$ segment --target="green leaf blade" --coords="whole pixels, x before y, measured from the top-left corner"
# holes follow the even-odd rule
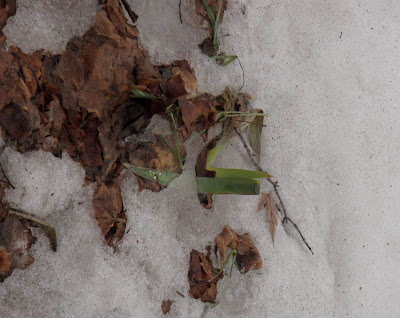
[[[250,180],[221,178],[217,178],[197,177],[196,179],[197,183],[197,187],[198,193],[209,194],[229,194],[252,195],[258,195],[260,191],[260,182],[257,180]]]
[[[214,171],[216,172],[215,178],[237,179],[246,180],[251,180],[255,179],[268,178],[272,177],[272,176],[266,173],[253,170],[240,169],[222,168],[212,167],[208,167],[207,170]]]
[[[130,96],[133,98],[149,99],[152,100],[158,100],[158,97],[155,96],[149,93],[142,91],[138,89],[134,89],[131,91],[133,95]]]
[[[123,163],[124,166],[131,171],[141,177],[148,180],[153,181],[158,181],[158,182],[166,187],[176,178],[180,175],[179,173],[166,171],[160,171],[158,170],[139,167],[131,164],[125,163]]]

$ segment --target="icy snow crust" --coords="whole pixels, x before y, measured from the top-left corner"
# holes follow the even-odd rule
[[[16,188],[6,195],[12,203],[42,215],[58,229],[59,249],[56,254],[52,252],[46,239],[41,235],[33,248],[34,263],[24,271],[16,271],[0,287],[1,313],[6,317],[161,317],[161,301],[167,299],[173,300],[170,317],[354,317],[398,317],[400,312],[400,257],[399,172],[398,155],[399,151],[400,115],[397,105],[400,95],[400,68],[398,43],[400,3],[368,0],[360,4],[351,1],[311,2],[232,0],[221,27],[221,34],[231,34],[222,38],[222,50],[239,55],[246,77],[244,91],[253,95],[255,108],[263,108],[268,115],[264,135],[262,166],[278,179],[288,211],[297,222],[313,248],[315,255],[311,255],[292,228],[279,224],[273,247],[264,215],[255,213],[258,197],[216,196],[214,211],[203,210],[196,198],[194,168],[195,158],[202,145],[199,140],[191,146],[184,173],[161,193],[138,192],[134,176],[126,171],[121,177],[124,204],[128,218],[127,232],[116,255],[106,247],[91,212],[93,186],[82,188],[84,171],[66,155],[60,160],[42,152],[21,155],[9,149],[3,151],[0,162]],[[137,14],[142,44],[158,63],[168,63],[177,58],[187,58],[195,69],[201,91],[218,93],[227,85],[239,88],[242,84],[242,74],[237,62],[225,68],[217,67],[211,59],[202,55],[196,47],[203,37],[188,18],[189,5],[183,6],[183,24],[179,23],[178,1],[129,1]],[[234,270],[232,278],[226,277],[218,284],[218,306],[207,310],[201,302],[188,297],[187,273],[190,249],[203,250],[221,230],[226,223],[239,232],[250,232],[265,262],[261,270],[243,275]],[[232,140],[215,164],[226,167],[253,168],[237,140]],[[46,20],[37,8],[50,1],[25,2],[31,11],[18,10],[15,19],[28,24],[41,17],[44,23],[54,24],[53,20]],[[37,46],[37,39],[33,36],[26,40],[22,23],[9,25],[8,35],[19,46],[26,45],[28,51]],[[53,1],[54,5],[45,9],[49,17],[59,14],[58,7],[65,2]],[[67,31],[78,27],[76,21],[61,21]],[[59,51],[65,44],[53,47],[50,39],[42,48]],[[82,7],[74,6],[77,15],[92,15],[93,11],[82,12]],[[96,1],[80,1],[87,9]],[[263,191],[271,191],[267,184],[262,184]],[[55,33],[53,39],[66,39]]]

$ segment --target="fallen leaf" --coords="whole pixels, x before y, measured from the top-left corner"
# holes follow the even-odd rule
[[[238,249],[239,243],[239,239],[236,233],[231,229],[227,226],[224,226],[224,227],[221,233],[217,235],[215,239],[216,247],[218,248],[220,256],[220,260],[221,264],[224,262],[225,258],[225,252],[226,248],[230,248],[231,250],[236,249]]]
[[[201,253],[193,249],[190,254],[190,263],[188,275],[189,285],[189,295],[196,299],[200,299],[204,302],[208,302],[215,303],[217,295],[217,289],[216,285],[219,280],[223,277],[223,272],[216,276],[212,269],[212,263],[210,259],[202,253]]]
[[[239,242],[239,246],[237,249],[236,263],[237,263],[239,269],[242,273],[246,273],[251,270],[258,270],[262,268],[262,259],[259,252],[249,234],[245,233],[246,234],[238,235]]]
[[[123,210],[122,198],[119,184],[116,182],[108,186],[106,185],[101,185],[95,190],[93,198],[94,215],[95,217],[107,244],[115,250],[118,243],[123,237],[125,230],[127,218]]]
[[[232,250],[236,249],[237,251],[236,262],[240,271],[244,274],[250,270],[259,270],[262,266],[262,260],[257,248],[256,248],[255,244],[251,238],[247,233],[241,235],[237,233],[227,226],[225,226],[221,233],[217,235],[215,240],[216,244],[216,248],[218,248],[220,256],[220,261],[222,265],[225,259],[225,252],[226,248],[230,248]]]
[[[0,223],[0,246],[2,246],[3,253],[3,258],[7,258],[4,265],[8,267],[8,271],[0,271],[0,280],[1,282],[9,276],[10,276],[14,269],[24,269],[34,262],[34,258],[27,252],[36,239],[32,234],[31,230],[27,226],[21,222],[17,216],[9,214],[7,218]],[[11,265],[7,265],[9,261]],[[6,252],[7,256],[4,255]]]
[[[8,272],[9,272],[11,266],[11,262],[9,259],[9,255],[10,257],[11,253],[6,252],[3,246],[0,246],[0,273],[3,272],[3,273]]]
[[[278,211],[275,203],[273,198],[271,194],[265,193],[263,193],[262,191],[260,200],[258,205],[257,212],[261,211],[264,207],[266,210],[266,221],[267,221],[269,225],[269,229],[273,243],[277,224],[277,217]]]
[[[165,316],[168,312],[169,313],[171,306],[173,302],[172,301],[168,299],[169,300],[165,300],[162,302],[161,309],[162,307],[162,312]]]

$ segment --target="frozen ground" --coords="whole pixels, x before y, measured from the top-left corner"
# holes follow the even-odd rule
[[[52,253],[45,238],[41,237],[33,248],[34,264],[24,271],[17,271],[0,286],[1,313],[6,317],[159,317],[161,300],[174,299],[170,317],[398,317],[400,313],[400,230],[400,172],[399,155],[400,111],[396,104],[400,96],[399,2],[393,1],[293,1],[231,1],[220,33],[230,35],[223,38],[223,50],[239,55],[246,76],[243,90],[254,97],[254,107],[263,108],[269,115],[264,135],[262,166],[278,179],[289,213],[298,223],[314,250],[315,255],[311,255],[291,228],[278,227],[273,247],[264,217],[255,213],[257,197],[218,196],[213,212],[202,211],[195,196],[193,167],[196,150],[202,145],[194,145],[185,173],[161,193],[137,192],[134,177],[128,173],[122,176],[124,201],[128,216],[128,229],[118,253],[114,254],[102,244],[102,237],[91,215],[91,199],[93,188],[82,188],[83,171],[66,156],[61,160],[44,153],[20,155],[6,148],[1,155],[1,164],[17,188],[7,195],[14,205],[30,206],[32,212],[46,214],[47,220],[58,228],[59,252]],[[241,71],[236,62],[224,69],[218,67],[208,58],[200,54],[196,46],[202,36],[189,18],[184,4],[183,25],[179,23],[178,1],[135,0],[130,3],[140,17],[138,21],[143,46],[148,49],[155,62],[166,63],[178,58],[187,58],[194,66],[199,82],[199,90],[217,93],[227,85],[239,88],[242,84]],[[261,271],[242,275],[236,272],[219,283],[218,306],[208,310],[198,301],[178,296],[176,290],[186,294],[189,253],[192,248],[202,249],[225,225],[253,236],[265,261]],[[60,22],[53,19],[65,2],[40,0],[18,2],[28,10],[20,10],[5,31],[12,42],[28,50],[36,48],[39,40],[45,49],[60,50],[61,42],[71,35],[70,29],[80,35],[85,27],[79,17],[91,15],[94,0],[77,2],[71,12],[71,20],[61,20],[65,33],[59,31]],[[219,162],[231,166],[252,167],[236,140],[227,148]],[[49,184],[56,189],[65,189],[65,196],[50,197]],[[26,38],[26,25],[37,25],[38,30]],[[49,8],[45,15],[43,9],[43,3]]]

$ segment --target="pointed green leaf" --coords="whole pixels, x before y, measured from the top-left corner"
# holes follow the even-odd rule
[[[209,194],[231,194],[254,195],[258,195],[260,191],[260,182],[257,180],[231,179],[225,178],[218,178],[196,177],[198,193]]]
[[[165,171],[161,171],[153,169],[143,168],[131,164],[125,163],[123,163],[124,166],[139,176],[148,180],[154,181],[158,181],[161,184],[167,187],[174,179],[180,175],[180,174],[173,172]]]
[[[272,176],[266,173],[253,170],[240,169],[220,168],[212,167],[208,167],[207,170],[214,171],[216,172],[215,178],[237,179],[249,180],[263,178],[268,178],[272,177]]]
[[[158,97],[155,96],[151,94],[137,89],[134,89],[131,91],[133,95],[130,96],[133,98],[138,98],[154,100],[158,100]]]

